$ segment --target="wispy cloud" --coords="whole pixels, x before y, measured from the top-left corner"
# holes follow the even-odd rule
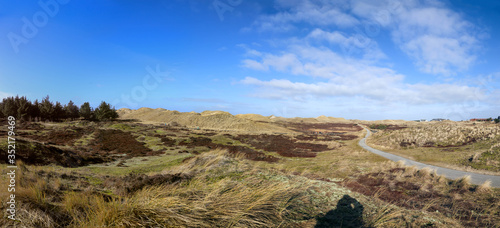
[[[458,13],[448,8],[443,4],[438,1],[405,1],[401,2],[383,1],[375,1],[359,0],[352,3],[352,12],[359,17],[376,22],[391,32],[392,38],[396,45],[413,60],[417,68],[422,72],[437,75],[452,76],[459,72],[466,70],[473,65],[477,57],[476,52],[480,47],[479,42],[482,35],[478,32],[479,28],[465,19]]]
[[[256,86],[261,89],[254,96],[273,99],[283,99],[304,100],[308,98],[331,97],[364,97],[372,101],[383,102],[404,103],[417,105],[430,104],[452,104],[472,97],[479,100],[485,99],[484,93],[475,87],[459,84],[450,84],[438,83],[429,85],[425,84],[411,84],[405,83],[405,76],[389,68],[374,65],[369,61],[360,60],[354,61],[326,48],[295,44],[279,54],[262,53],[262,56],[243,60],[243,66],[254,70],[267,71],[274,71],[296,75],[317,78],[316,82],[310,83],[281,79],[261,80],[255,77],[247,77],[240,82],[244,84]]]
[[[378,49],[377,43],[368,37],[374,34],[367,34],[362,40],[355,36],[356,32],[350,35],[334,30],[339,29],[366,28],[370,26],[377,31],[383,29],[389,31],[393,41],[401,51],[407,55],[421,72],[436,75],[451,76],[468,69],[474,64],[477,58],[476,52],[480,47],[481,34],[478,27],[468,21],[459,13],[455,12],[439,1],[398,1],[384,0],[380,1],[362,0],[329,1],[319,0],[288,1],[280,0],[275,3],[278,12],[261,16],[246,30],[282,32],[296,31],[300,24],[307,24],[313,29],[308,36],[312,39],[320,39],[346,46],[358,46],[368,47],[367,43],[374,46],[368,48],[369,52],[365,53],[365,58],[381,59],[385,57],[384,53]],[[360,45],[359,42],[366,42]]]
[[[319,28],[316,28],[306,36],[306,40],[311,43],[325,41],[331,44],[339,46],[342,51],[343,56],[348,57],[356,56],[354,54],[359,54],[362,59],[375,61],[383,59],[387,57],[380,49],[376,41],[366,36],[361,37],[360,34],[348,35],[338,31],[329,32],[323,30]]]
[[[318,1],[298,1],[278,0],[276,3],[276,7],[281,11],[275,14],[261,15],[249,28],[245,28],[245,30],[255,30],[261,32],[271,31],[276,32],[284,32],[296,29],[296,24],[301,23],[307,23],[314,26],[330,26],[349,27],[360,23],[357,18],[343,10],[347,5],[347,2],[339,1],[326,1],[322,0]]]

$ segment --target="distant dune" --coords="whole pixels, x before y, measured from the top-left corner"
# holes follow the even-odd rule
[[[266,118],[254,118],[247,116],[242,116],[238,117],[223,111],[205,111],[201,113],[191,112],[182,112],[160,109],[141,108],[137,110],[123,109],[118,110],[118,113],[121,119],[134,119],[146,122],[153,123],[166,124],[176,126],[197,127],[206,129],[223,130],[235,130],[261,132],[271,132],[290,133],[290,130],[272,123],[260,122]]]
[[[221,111],[205,111],[201,113],[191,112],[183,112],[168,110],[160,108],[155,109],[147,108],[142,108],[135,110],[124,108],[117,111],[121,119],[135,119],[141,121],[150,123],[176,125],[190,127],[198,127],[207,129],[222,130],[236,130],[262,132],[272,132],[289,133],[292,131],[279,125],[284,122],[305,123],[353,123],[353,121],[342,118],[329,117],[325,116],[320,116],[316,118],[302,118],[298,117],[292,118],[277,117],[272,115],[270,116],[264,116],[257,114],[243,114],[233,115],[227,112]]]

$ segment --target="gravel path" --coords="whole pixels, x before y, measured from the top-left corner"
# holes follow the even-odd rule
[[[371,152],[391,160],[394,161],[403,161],[406,165],[413,166],[420,168],[428,167],[435,170],[439,175],[443,175],[448,178],[453,179],[457,179],[467,175],[471,176],[471,183],[479,185],[483,183],[488,180],[491,181],[491,187],[500,187],[500,176],[492,175],[487,175],[470,172],[456,170],[435,166],[422,163],[418,162],[399,156],[378,150],[373,148],[366,145],[366,139],[372,134],[367,128],[363,127],[367,132],[366,136],[357,143],[363,148]]]

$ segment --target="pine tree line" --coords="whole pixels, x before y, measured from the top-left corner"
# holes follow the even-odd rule
[[[33,103],[24,96],[8,97],[3,99],[0,103],[0,118],[5,118],[9,116],[14,116],[17,120],[32,121],[59,121],[68,119],[73,120],[82,118],[86,120],[97,121],[95,120],[101,121],[114,119],[118,117],[118,115],[114,107],[104,101],[96,108],[94,110],[87,101],[79,107],[70,100],[68,104],[64,105],[57,101],[54,103],[50,100],[48,95],[39,102],[37,98]]]

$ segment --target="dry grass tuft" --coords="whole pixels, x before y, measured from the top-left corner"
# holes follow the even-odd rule
[[[471,182],[471,178],[470,175],[465,175],[467,176],[464,176],[454,181],[454,184],[458,187],[464,189],[466,189],[470,187],[471,185],[470,180]]]
[[[487,180],[489,181],[486,181],[482,184],[477,187],[476,191],[479,193],[490,193],[492,192],[491,181]]]
[[[402,217],[402,213],[401,210],[398,210],[388,204],[383,207],[377,210],[373,214],[364,217],[365,227],[397,227],[397,223],[401,221],[397,221]]]
[[[53,173],[39,178],[35,168],[26,172],[16,193],[22,203],[19,218],[25,219],[30,222],[22,222],[28,227],[156,227],[273,227],[289,223],[286,219],[289,204],[292,199],[304,191],[305,186],[287,181],[278,181],[269,179],[276,173],[255,169],[249,166],[246,160],[237,155],[231,155],[222,150],[210,151],[187,161],[182,165],[173,169],[174,172],[187,172],[195,175],[193,178],[174,183],[159,185],[151,185],[130,193],[122,192],[117,195],[103,194],[98,186],[88,185],[81,186],[80,191],[59,191],[63,181],[47,181],[47,176],[55,177]]]
[[[407,128],[386,132],[383,134],[375,134],[371,141],[378,145],[388,145],[395,149],[403,147],[414,147],[437,146],[458,146],[478,141],[493,139],[500,136],[500,126],[493,124],[489,124],[471,125],[466,123],[448,122],[442,122],[438,123],[422,123],[410,126]]]
[[[433,175],[435,172],[435,170],[433,170],[428,167],[425,167],[423,168],[418,171],[418,175],[421,177],[433,177]]]
[[[418,210],[430,212],[437,212],[444,216],[456,221],[467,227],[495,227],[494,224],[499,224],[499,219],[500,205],[496,189],[491,188],[489,181],[480,186],[475,186],[470,183],[470,176],[465,176],[457,180],[451,181],[440,175],[436,175],[431,169],[423,169],[417,172],[415,167],[399,168],[388,167],[384,170],[360,175],[355,178],[349,178],[343,182],[344,185],[354,191],[376,198],[380,199],[388,203],[414,210]],[[413,225],[415,221],[410,218],[407,224],[390,225],[386,224],[380,225],[380,227],[393,227]],[[378,217],[390,219],[394,216],[382,217],[384,216],[375,216],[369,221],[385,221],[385,220]],[[377,227],[373,222],[369,226]],[[386,215],[382,210],[379,214]],[[437,225],[431,221],[431,224]],[[456,227],[455,225],[449,227]]]

